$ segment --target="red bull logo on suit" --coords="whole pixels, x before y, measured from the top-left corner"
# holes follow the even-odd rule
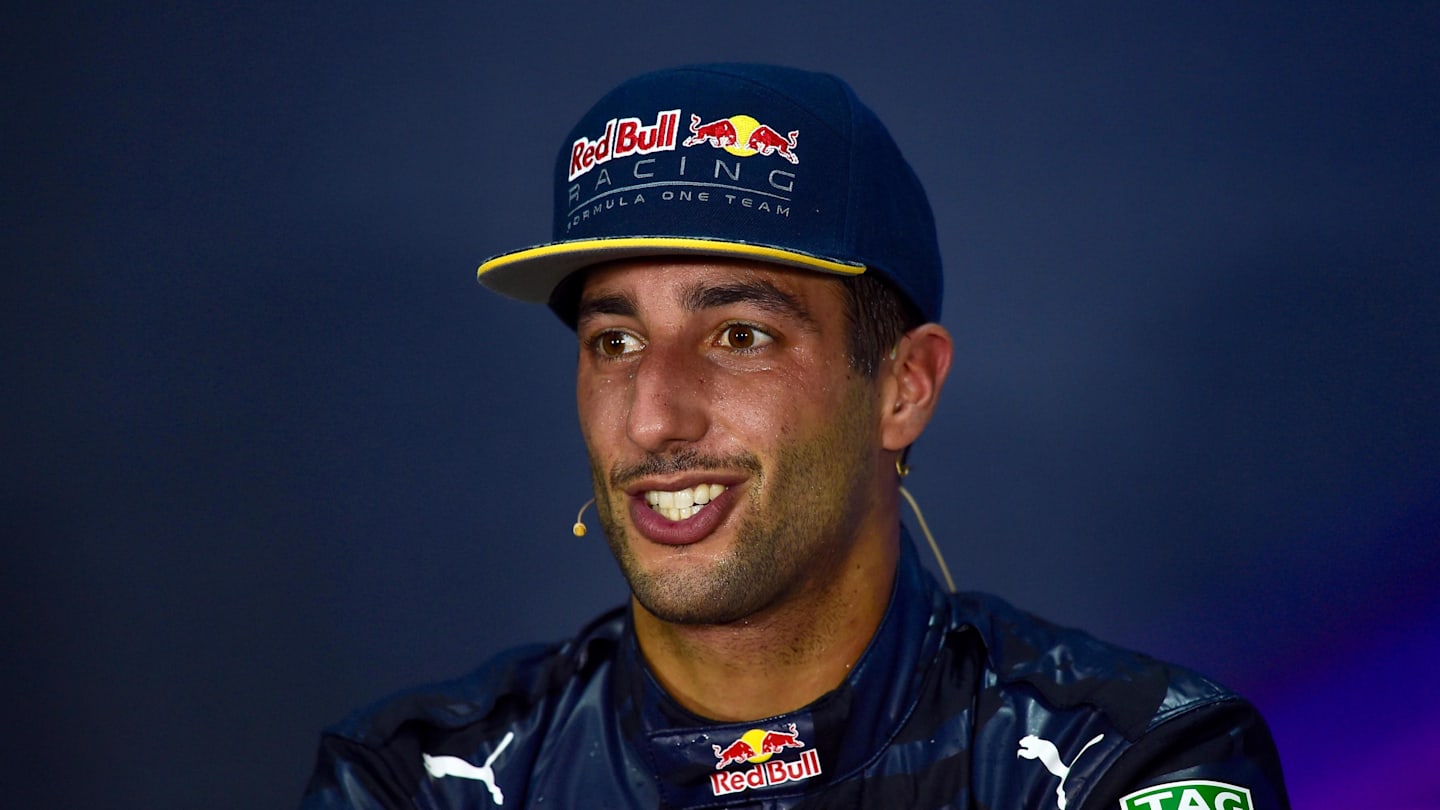
[[[792,723],[784,730],[751,729],[727,746],[711,745],[717,761],[716,773],[711,775],[712,791],[716,797],[756,788],[768,787],[804,780],[822,773],[817,751],[813,749],[804,751],[796,761],[773,760],[772,756],[789,748],[804,748],[805,744],[800,738],[796,725]],[[738,770],[726,770],[730,765],[749,763],[750,767]]]

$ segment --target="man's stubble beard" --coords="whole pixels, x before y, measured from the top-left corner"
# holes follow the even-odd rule
[[[655,459],[653,464],[671,469],[746,469],[751,473],[744,503],[735,505],[747,512],[736,531],[734,544],[720,558],[676,574],[643,570],[632,550],[631,542],[650,542],[632,536],[626,522],[628,499],[591,460],[596,492],[615,494],[613,501],[604,493],[597,497],[597,510],[607,541],[638,603],[659,619],[676,624],[712,625],[736,622],[782,602],[810,577],[828,575],[850,546],[863,509],[871,502],[876,446],[873,389],[851,380],[852,389],[837,419],[823,432],[804,441],[778,447],[774,469],[764,469],[753,455],[708,461],[683,454],[669,460]],[[676,547],[674,555],[686,555],[689,547]]]

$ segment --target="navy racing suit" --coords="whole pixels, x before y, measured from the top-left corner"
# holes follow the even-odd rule
[[[1259,712],[1233,692],[1193,672],[1098,641],[1085,633],[1049,624],[988,595],[946,593],[922,567],[908,538],[904,538],[891,602],[874,638],[844,684],[797,711],[759,721],[724,724],[693,715],[670,698],[646,669],[625,607],[604,614],[568,643],[519,648],[498,656],[465,678],[398,694],[325,732],[303,808],[667,808],[961,808],[1053,810],[1205,808],[1209,810],[1276,810],[1288,808],[1277,752]]]

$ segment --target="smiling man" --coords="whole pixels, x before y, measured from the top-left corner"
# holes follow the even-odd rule
[[[579,417],[590,454],[601,524],[634,594],[633,620],[647,663],[673,698],[703,717],[734,720],[762,718],[794,710],[835,687],[859,658],[885,612],[899,552],[896,462],[927,422],[950,360],[950,339],[935,323],[916,326],[874,372],[867,374],[847,355],[852,323],[842,281],[744,260],[678,258],[621,260],[592,269],[585,276],[576,322],[581,348],[578,376]]]
[[[943,279],[932,219],[923,189],[882,124],[835,77],[762,65],[709,65],[656,72],[626,82],[598,102],[565,139],[556,167],[553,242],[492,258],[480,267],[480,282],[506,295],[547,305],[578,335],[577,402],[603,532],[631,589],[631,603],[596,619],[571,641],[502,653],[469,677],[393,697],[326,732],[305,802],[311,808],[627,807],[1119,808],[1288,808],[1276,753],[1262,719],[1244,699],[1197,674],[1041,621],[989,595],[950,593],[925,572],[899,519],[905,455],[933,414],[950,365],[953,342],[939,321]]]

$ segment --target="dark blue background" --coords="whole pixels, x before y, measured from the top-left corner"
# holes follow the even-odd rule
[[[946,318],[960,349],[938,419],[915,453],[911,483],[963,587],[996,591],[1040,613],[1202,669],[1250,693],[1272,718],[1299,807],[1434,807],[1440,792],[1440,386],[1440,6],[1433,4],[862,4],[813,1],[789,4],[304,4],[46,7],[8,15],[4,50],[3,498],[6,724],[3,787],[6,807],[286,807],[298,799],[320,727],[393,688],[465,672],[502,645],[564,636],[625,593],[601,540],[568,533],[589,484],[573,411],[573,337],[544,310],[490,296],[473,281],[480,258],[547,237],[550,162],[566,129],[601,92],[633,73],[692,60],[766,60],[841,73],[887,122],[931,192],[948,269]]]

